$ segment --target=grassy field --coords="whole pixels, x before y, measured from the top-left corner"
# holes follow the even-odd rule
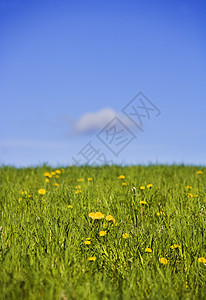
[[[46,166],[35,168],[18,169],[10,167],[0,167],[0,299],[92,299],[206,299],[206,168],[195,166],[145,166],[122,167],[118,166],[90,167],[70,167],[56,170]]]

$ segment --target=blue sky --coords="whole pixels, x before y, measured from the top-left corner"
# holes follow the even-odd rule
[[[45,163],[56,166],[74,164],[73,158],[81,163],[97,163],[100,155],[113,163],[124,164],[179,163],[205,165],[206,141],[206,91],[205,87],[206,73],[206,4],[202,1],[116,1],[86,1],[46,0],[38,1],[10,0],[0,0],[0,95],[1,107],[0,130],[0,164],[13,165],[20,167]],[[143,132],[122,113],[122,109],[141,91],[161,112],[158,116],[154,111],[149,119],[144,117]],[[98,133],[113,120],[120,120],[128,130],[122,137],[122,146],[127,139],[129,143],[116,155],[111,151],[112,143],[107,140],[109,148],[98,137]],[[89,158],[82,155],[86,145],[92,145],[94,152]],[[130,132],[136,136],[130,141]]]

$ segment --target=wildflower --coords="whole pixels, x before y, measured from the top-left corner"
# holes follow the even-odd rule
[[[145,189],[145,186],[140,186],[141,191],[142,190]]]
[[[161,211],[157,213],[157,216],[165,216],[165,213],[162,211]]]
[[[121,175],[117,178],[120,179],[125,179],[125,176],[123,175]]]
[[[81,187],[82,186],[78,185],[77,184],[76,189],[81,189]]]
[[[193,197],[193,194],[192,193],[188,193],[188,197]]]
[[[127,233],[125,233],[122,235],[124,239],[125,239],[129,238],[129,234]]]
[[[28,198],[31,198],[31,195],[29,193]]]
[[[25,194],[26,196],[27,192],[28,191],[23,191],[21,192],[23,196]]]
[[[193,196],[195,197],[199,197],[199,195],[197,194],[195,195]]]
[[[99,234],[101,236],[105,236],[107,233],[107,231],[100,231]]]
[[[205,264],[206,264],[206,258],[202,257],[201,257],[199,258],[198,259],[198,263],[202,263],[201,262]]]
[[[46,183],[49,183],[50,181],[47,177],[45,180]]]
[[[153,185],[152,184],[148,184],[147,187],[147,188],[151,188]]]
[[[39,194],[44,195],[46,193],[45,189],[39,189],[38,192]]]
[[[87,240],[91,240],[91,238],[89,237],[87,238],[85,239]]]
[[[105,223],[103,223],[103,228],[107,228],[107,224]]]
[[[202,171],[197,171],[197,175],[198,173],[199,175],[203,173]]]
[[[88,181],[92,181],[93,179],[92,178],[88,178]]]
[[[53,183],[54,186],[58,187],[59,185],[59,183]]]
[[[49,172],[45,172],[44,175],[46,177],[47,177],[51,178],[52,176]]]
[[[90,214],[89,212],[89,217],[90,217],[94,220],[98,219],[102,219],[106,216],[100,212],[95,212],[97,213],[92,212]]]
[[[88,260],[91,261],[95,261],[96,259],[96,257],[94,255],[93,257],[89,257]]]
[[[145,248],[145,252],[150,253],[152,252],[152,249],[150,248]]]
[[[170,247],[172,250],[177,248],[181,248],[178,244],[174,244],[171,246]]]
[[[145,201],[141,201],[138,203],[143,204],[147,204],[147,202]]]
[[[61,174],[61,171],[60,170],[56,170],[55,173],[57,174]]]
[[[85,180],[82,178],[77,179],[78,182],[83,182]]]
[[[72,205],[68,205],[68,208],[73,208],[73,206]]]
[[[75,190],[75,194],[78,194],[82,192],[81,190],[77,190],[76,192]]]
[[[56,173],[55,172],[51,172],[51,175],[55,175]]]
[[[111,221],[115,223],[115,220],[113,216],[112,215],[108,215],[107,217],[106,215],[106,220],[109,221]]]
[[[87,240],[83,243],[85,243],[85,245],[90,245],[91,243],[91,241]]]
[[[169,261],[165,258],[163,257],[159,259],[160,263],[163,264],[167,264],[168,262]]]
[[[114,224],[116,225],[114,226],[118,226],[118,222]]]
[[[125,186],[128,184],[124,182],[123,181],[122,185]]]
[[[188,185],[185,187],[188,189],[192,189],[192,186]]]

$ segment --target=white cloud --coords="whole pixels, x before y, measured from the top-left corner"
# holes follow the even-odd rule
[[[73,126],[73,133],[76,134],[82,133],[82,134],[91,132],[95,131],[100,130],[109,122],[116,116],[116,114],[114,110],[110,108],[104,108],[96,112],[87,113],[82,116],[81,117]]]

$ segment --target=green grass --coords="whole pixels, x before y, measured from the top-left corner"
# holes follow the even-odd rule
[[[90,167],[66,167],[57,178],[53,175],[49,182],[45,182],[44,172],[56,171],[48,166],[20,169],[5,167],[0,168],[0,299],[95,299],[206,299],[206,264],[197,261],[199,257],[206,257],[206,168],[191,166],[142,166],[122,167],[118,166]],[[92,212],[102,212],[105,216],[112,215],[115,219],[115,223],[106,219],[94,220],[88,216]],[[160,257],[167,259],[168,264],[161,264]],[[38,193],[40,188],[47,190],[43,196]],[[91,245],[85,245],[86,238],[91,238]],[[77,193],[76,185],[81,185],[81,193]],[[107,231],[105,236],[98,235],[101,230]],[[97,257],[95,261],[88,261],[90,256]],[[130,238],[123,238],[123,233],[128,233]],[[144,248],[151,248],[152,252],[146,253]],[[172,244],[178,244],[177,248],[171,249]],[[125,179],[119,179],[118,175],[125,175]],[[152,188],[147,188],[147,184],[152,184]],[[79,183],[79,177],[85,180]],[[199,169],[203,174],[196,174]],[[59,182],[59,187],[53,184]],[[145,185],[145,190],[139,187]],[[146,204],[139,203],[146,200]],[[90,176],[93,180],[87,181]]]

